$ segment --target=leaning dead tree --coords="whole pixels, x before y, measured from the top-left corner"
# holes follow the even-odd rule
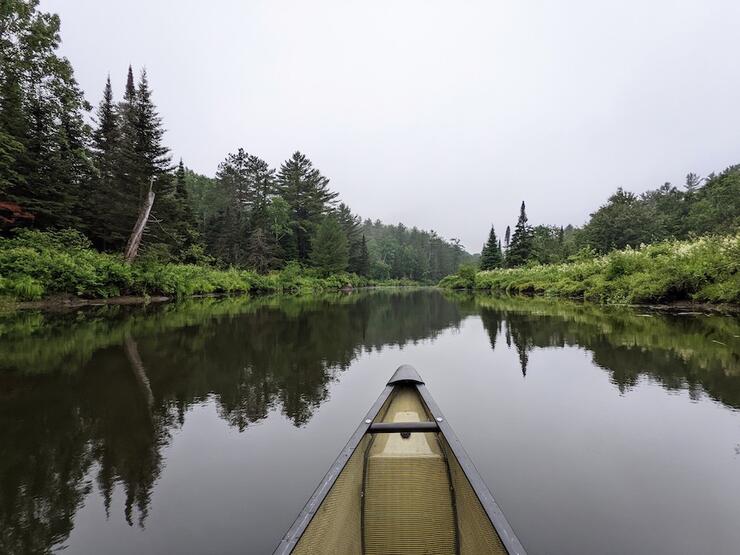
[[[136,222],[128,241],[125,249],[124,256],[125,261],[129,263],[133,261],[137,255],[144,231],[146,226],[154,203],[155,194],[152,189],[154,180],[153,176],[149,184],[149,189],[141,208]]]
[[[154,403],[154,398],[146,371],[139,353],[136,341],[130,335],[126,335],[124,343],[124,347],[126,355],[133,370],[137,383],[143,394],[147,405],[151,409]]]

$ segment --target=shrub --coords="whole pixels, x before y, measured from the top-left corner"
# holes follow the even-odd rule
[[[693,300],[711,302],[740,303],[740,234],[726,237],[711,236],[687,241],[670,241],[634,249],[614,251],[604,256],[586,259],[586,250],[569,263],[487,271],[475,274],[474,281],[476,289],[518,294],[530,294],[576,298],[614,304],[660,302],[679,300]],[[459,273],[443,279],[439,285],[446,288],[465,288],[468,279]]]
[[[21,300],[36,300],[51,294],[69,294],[86,298],[104,298],[120,295],[160,295],[183,297],[197,294],[263,292],[307,292],[366,286],[369,281],[354,274],[342,273],[320,278],[313,269],[291,262],[281,271],[264,276],[248,270],[235,268],[219,269],[204,264],[183,264],[163,262],[160,256],[144,256],[134,264],[126,264],[119,255],[95,252],[85,237],[75,231],[45,232],[24,230],[11,239],[0,239],[0,295]],[[375,282],[376,285],[407,285],[411,282],[398,280],[390,283]]]
[[[440,283],[440,286],[452,289],[473,289],[476,284],[476,279],[477,271],[475,266],[471,265],[461,265],[456,274],[444,277]]]

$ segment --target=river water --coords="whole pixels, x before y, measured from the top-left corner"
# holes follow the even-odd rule
[[[408,363],[416,366],[527,550],[533,554],[616,553],[738,553],[740,546],[740,324],[736,316],[662,313],[541,300],[446,294],[434,289],[390,289],[307,297],[206,299],[146,307],[106,307],[54,314],[24,312],[0,317],[0,553],[66,552],[71,554],[178,553],[270,553],[398,365]]]

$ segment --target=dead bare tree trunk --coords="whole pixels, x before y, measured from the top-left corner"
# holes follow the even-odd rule
[[[137,255],[142,238],[144,230],[148,221],[155,197],[155,193],[152,189],[154,178],[151,178],[147,196],[140,210],[138,218],[127,243],[124,254],[124,258],[127,263],[131,263]]]
[[[124,342],[125,351],[134,373],[137,382],[144,395],[147,406],[150,408],[154,405],[154,398],[147,375],[146,370],[141,359],[136,342],[130,335],[127,335]]]

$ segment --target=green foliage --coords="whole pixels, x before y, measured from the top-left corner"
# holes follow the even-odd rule
[[[598,258],[582,259],[576,262],[479,272],[475,277],[475,288],[514,294],[530,294],[559,297],[568,297],[615,304],[668,302],[680,300],[719,303],[740,303],[740,235],[728,236],[709,236],[691,241],[672,241],[655,244],[635,250],[629,247]],[[453,288],[466,284],[458,275],[445,278],[439,286]]]
[[[82,226],[80,217],[82,185],[89,178],[92,168],[87,147],[91,133],[85,121],[85,113],[89,108],[83,94],[75,80],[70,63],[58,54],[60,20],[57,16],[38,12],[36,0],[8,0],[2,2],[0,10],[0,187],[10,200],[33,214],[37,225],[47,227]]]
[[[289,254],[293,254],[300,261],[307,261],[311,253],[311,240],[324,215],[328,213],[336,201],[338,193],[331,191],[328,186],[329,182],[303,153],[296,151],[291,157],[282,164],[277,176],[277,193],[288,203],[291,213],[291,225],[292,231],[290,244],[286,246]]]
[[[311,256],[311,260],[314,265],[324,276],[340,272],[344,272],[347,268],[349,260],[349,251],[347,238],[339,222],[333,217],[326,217],[319,226],[313,241]]]
[[[370,271],[370,256],[366,237],[363,233],[355,262],[355,266],[352,271],[362,276],[368,276]]]
[[[452,289],[473,289],[475,286],[475,281],[477,273],[476,267],[472,265],[461,265],[456,274],[443,278],[439,284],[442,287]]]
[[[526,213],[525,203],[523,201],[520,208],[520,214],[512,236],[510,244],[506,254],[506,266],[513,267],[525,265],[531,259],[533,252],[533,243],[532,230],[528,223],[528,219]]]
[[[260,275],[252,271],[232,267],[221,269],[206,265],[159,262],[157,257],[143,257],[134,264],[126,264],[119,255],[96,252],[85,236],[75,231],[42,232],[33,230],[22,230],[12,239],[0,239],[0,296],[22,301],[35,301],[51,295],[70,295],[83,298],[107,298],[122,295],[152,296],[159,295],[182,297],[199,294],[243,293],[251,292],[296,292],[319,291],[374,285],[410,285],[410,282],[392,281],[386,283],[374,281],[338,270],[332,273],[303,267],[297,262],[290,263],[280,272]]]
[[[641,244],[646,244],[654,241],[657,237],[656,221],[653,210],[650,205],[644,202],[637,196],[620,188],[615,194],[610,197],[607,203],[592,214],[589,223],[585,226],[584,231],[588,244],[602,254],[614,249],[621,249],[627,246],[637,247]]]
[[[373,221],[366,219],[359,230],[366,237],[369,254],[369,276],[374,279],[409,279],[421,282],[435,283],[447,275],[457,271],[461,263],[472,262],[472,256],[464,251],[457,240],[447,241],[433,231],[426,231],[415,228],[408,228],[401,223],[396,226],[383,224],[380,220]]]
[[[703,186],[692,195],[687,193],[689,208],[682,233],[686,234],[691,232],[699,234],[712,233],[732,233],[740,228],[740,165],[734,165],[717,175],[710,175]]]
[[[97,249],[111,254],[123,251],[150,187],[156,195],[139,254],[144,265],[177,263],[247,268],[265,273],[296,259],[303,265],[314,259],[310,252],[320,224],[330,214],[338,220],[346,240],[347,264],[320,262],[323,274],[343,270],[374,279],[408,279],[434,281],[455,270],[468,256],[456,240],[444,241],[434,233],[379,224],[367,226],[344,203],[336,206],[338,194],[329,188],[329,180],[302,152],[296,152],[275,171],[267,162],[241,148],[225,157],[213,179],[188,170],[182,161],[173,169],[162,123],[146,71],[142,71],[137,81],[129,65],[122,97],[117,101],[110,78],[106,79],[101,99],[93,118],[94,130],[85,125],[87,106],[68,61],[56,53],[59,42],[59,17],[40,12],[34,0],[8,0],[0,12],[0,189],[8,197],[3,210],[14,215],[1,221],[4,232],[23,224],[43,230],[73,228],[85,234]],[[344,258],[341,240],[316,257],[325,259],[331,249]],[[91,284],[81,278],[81,291],[89,291]]]
[[[602,253],[628,246],[635,248],[641,245],[668,239],[686,239],[692,236],[710,234],[731,234],[740,229],[740,166],[732,166],[717,175],[711,174],[705,181],[694,174],[687,175],[686,191],[682,191],[668,183],[638,196],[620,189],[609,198],[608,202],[591,215],[591,220],[583,227],[579,241]]]
[[[252,233],[247,243],[247,258],[246,262],[249,267],[254,269],[263,275],[272,269],[279,267],[280,261],[276,256],[277,248],[271,235],[265,233],[261,228],[257,228]]]
[[[480,270],[490,270],[501,267],[503,263],[503,256],[501,250],[501,246],[496,237],[495,230],[492,225],[487,242],[485,243],[481,252],[480,265]]]

